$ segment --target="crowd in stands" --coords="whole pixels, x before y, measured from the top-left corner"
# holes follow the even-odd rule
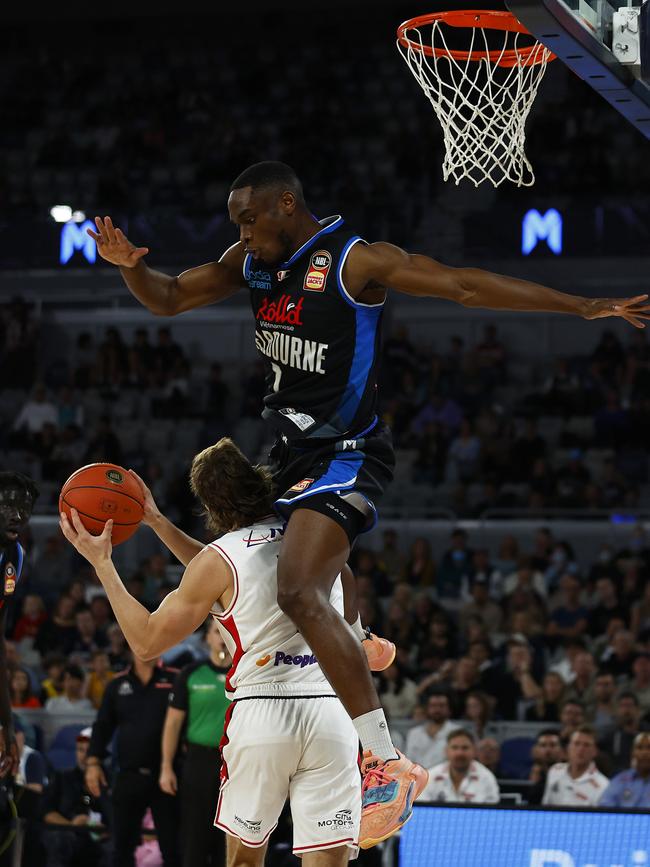
[[[495,325],[487,325],[476,345],[467,345],[459,335],[434,350],[412,342],[405,327],[397,327],[384,344],[380,387],[382,416],[392,429],[398,454],[397,477],[386,498],[387,506],[407,488],[411,501],[445,507],[460,517],[477,517],[489,510],[579,510],[584,516],[595,511],[637,510],[650,502],[646,444],[650,433],[650,347],[642,331],[631,331],[625,343],[612,331],[605,331],[588,354],[529,364],[523,383],[512,372],[522,368],[521,359],[513,357]],[[11,402],[0,407],[5,424],[0,434],[0,447],[9,462],[34,476],[45,488],[39,509],[54,510],[61,482],[80,464],[102,459],[133,466],[146,478],[163,506],[171,504],[183,526],[193,526],[193,504],[184,481],[187,461],[196,450],[228,432],[251,458],[264,460],[270,434],[260,419],[265,374],[259,361],[246,370],[224,368],[216,359],[202,357],[176,341],[168,326],[159,327],[153,336],[143,327],[128,338],[111,325],[101,338],[82,331],[69,353],[42,353],[37,338],[40,326],[25,305],[18,301],[5,306],[0,322],[3,335],[0,374],[14,386],[17,412],[11,417]],[[29,391],[21,370],[37,379]]]
[[[66,202],[89,213],[111,213],[153,224],[175,218],[224,218],[228,185],[246,165],[261,159],[280,159],[295,165],[303,178],[315,213],[326,214],[334,208],[361,222],[368,237],[378,233],[399,244],[411,239],[431,201],[441,190],[442,134],[433,112],[397,53],[392,36],[397,22],[393,13],[378,8],[369,16],[346,9],[344,26],[334,16],[322,19],[318,40],[318,63],[313,62],[313,45],[300,16],[261,14],[223,20],[191,16],[163,18],[154,24],[135,19],[126,28],[107,21],[83,34],[61,22],[48,22],[46,35],[30,25],[29,42],[19,36],[8,42],[0,91],[10,123],[0,131],[0,205],[16,217],[46,220],[53,203]],[[540,188],[580,197],[610,189],[620,196],[631,196],[647,187],[648,165],[636,144],[637,132],[585,85],[566,71],[561,110],[541,92],[530,124],[528,149]],[[255,67],[242,61],[255,43]],[[505,186],[497,194],[505,198],[516,193]],[[135,120],[124,126],[124,116]]]

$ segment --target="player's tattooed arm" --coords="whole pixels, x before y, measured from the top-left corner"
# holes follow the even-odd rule
[[[129,241],[120,228],[113,225],[111,218],[107,216],[103,219],[95,217],[96,232],[88,229],[88,233],[96,241],[99,254],[104,260],[119,267],[121,275],[132,294],[155,315],[170,316],[225,299],[236,293],[243,286],[243,245],[239,242],[228,249],[218,262],[211,262],[188,270],[177,276],[171,276],[149,268],[143,258],[150,250],[145,247],[137,247]]]
[[[348,290],[353,297],[358,297],[371,280],[406,294],[422,297],[439,297],[470,307],[519,311],[566,313],[589,319],[619,316],[638,328],[644,327],[642,320],[650,319],[650,305],[646,304],[649,295],[641,295],[627,299],[590,299],[565,293],[531,282],[474,268],[455,268],[444,265],[426,256],[410,254],[391,244],[381,242],[368,245],[357,244],[351,250],[345,265],[343,276]]]

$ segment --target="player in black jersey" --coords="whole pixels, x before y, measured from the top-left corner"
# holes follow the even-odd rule
[[[38,489],[32,480],[18,472],[0,472],[0,579],[2,583],[0,590],[0,724],[2,728],[0,735],[0,778],[16,772],[18,764],[18,754],[14,735],[8,686],[8,675],[6,659],[5,633],[8,607],[15,593],[16,583],[21,574],[24,557],[24,552],[18,540],[19,532],[28,522],[38,495]]]
[[[364,748],[372,752],[366,767],[383,793],[389,776],[396,779],[407,801],[412,779],[409,761],[396,755],[360,643],[328,602],[331,585],[346,563],[354,537],[374,524],[376,503],[392,476],[393,460],[390,434],[375,416],[376,374],[382,311],[388,288],[412,295],[444,298],[466,306],[495,309],[570,313],[588,319],[619,317],[640,328],[650,316],[647,294],[630,299],[587,299],[558,292],[540,285],[471,268],[451,268],[422,255],[412,255],[388,243],[365,243],[336,216],[319,222],[307,208],[300,182],[291,168],[281,163],[265,162],[249,167],[232,185],[228,203],[230,218],[240,229],[240,239],[217,260],[172,277],[148,268],[143,259],[149,249],[132,245],[108,217],[95,219],[97,248],[103,259],[118,266],[131,293],[154,314],[173,315],[225,299],[245,288],[249,292],[256,323],[256,346],[267,365],[267,390],[263,415],[273,423],[279,436],[271,455],[277,486],[276,510],[288,519],[278,567],[279,603],[304,635],[355,724]],[[392,801],[377,805],[367,790],[362,836],[374,842],[399,828],[399,816]]]

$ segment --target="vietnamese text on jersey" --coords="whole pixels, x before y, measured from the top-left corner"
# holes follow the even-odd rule
[[[256,348],[265,361],[267,373],[267,391],[263,416],[290,439],[315,438],[339,438],[349,433],[359,435],[373,424],[376,404],[376,385],[383,303],[371,305],[355,301],[346,290],[342,275],[347,256],[354,245],[364,241],[345,228],[343,219],[339,216],[321,220],[322,228],[284,263],[273,266],[246,255],[243,269],[256,322]]]
[[[233,574],[234,592],[230,605],[224,612],[215,605],[211,612],[217,621],[219,629],[232,658],[232,666],[224,682],[228,698],[295,696],[331,696],[335,694],[322,672],[314,655],[293,622],[282,612],[277,603],[277,560],[284,527],[276,517],[232,532],[209,544],[229,563]],[[330,601],[339,613],[343,614],[343,595],[340,575],[333,585]]]

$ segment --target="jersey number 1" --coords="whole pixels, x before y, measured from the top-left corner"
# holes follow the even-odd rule
[[[274,381],[272,387],[272,391],[276,394],[279,390],[280,381],[282,373],[282,370],[278,364],[271,362],[271,366],[273,370],[275,376]]]

